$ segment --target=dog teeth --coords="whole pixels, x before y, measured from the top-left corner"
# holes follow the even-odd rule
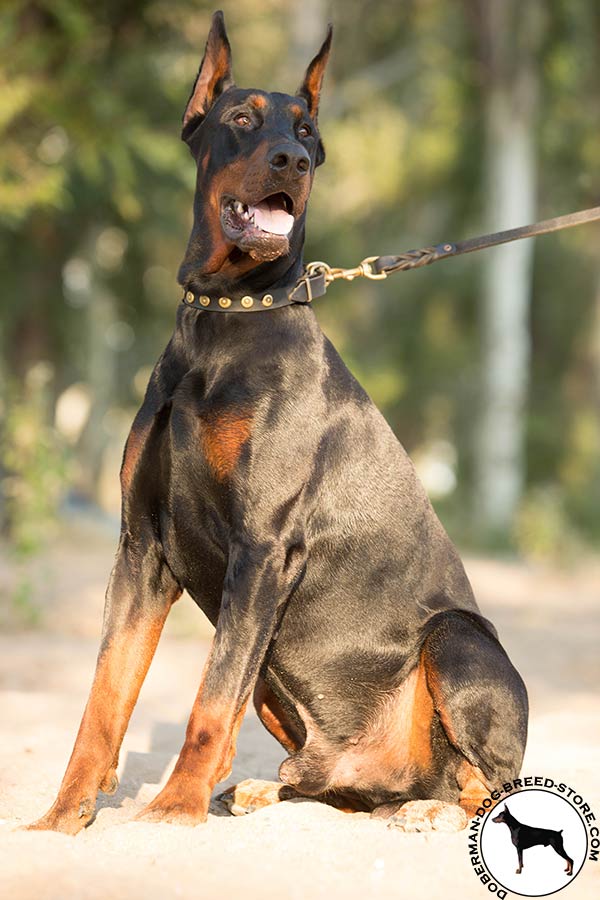
[[[245,222],[253,224],[254,220],[254,215],[251,216],[249,208],[247,204],[245,204],[238,200],[231,200],[230,207],[237,216]]]

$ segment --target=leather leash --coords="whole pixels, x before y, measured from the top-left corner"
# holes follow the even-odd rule
[[[454,243],[448,242],[405,252],[397,256],[369,256],[354,268],[335,268],[322,261],[310,262],[305,269],[305,273],[292,288],[279,288],[260,295],[245,294],[239,297],[217,297],[187,289],[182,300],[185,305],[207,311],[222,312],[258,312],[296,304],[305,305],[324,295],[332,282],[339,279],[350,281],[357,277],[363,277],[373,280],[382,280],[395,272],[419,268],[440,260],[488,248],[521,239],[533,237],[600,220],[600,206],[545,220],[533,224],[468,239]]]

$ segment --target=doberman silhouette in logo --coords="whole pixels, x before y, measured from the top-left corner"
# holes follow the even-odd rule
[[[567,861],[566,874],[572,876],[573,868],[573,859],[569,857],[564,848],[562,833],[562,829],[558,831],[526,825],[518,821],[510,812],[505,804],[504,808],[492,821],[496,823],[506,823],[510,831],[512,842],[517,850],[519,866],[516,870],[516,874],[521,874],[523,867],[523,851],[536,845],[551,846],[557,854]]]

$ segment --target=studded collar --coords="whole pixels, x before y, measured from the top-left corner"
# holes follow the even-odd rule
[[[243,313],[262,312],[293,305],[305,305],[310,304],[312,300],[325,294],[327,287],[327,279],[325,270],[306,272],[295,285],[258,293],[249,293],[238,296],[220,296],[199,293],[190,288],[186,289],[181,302],[186,306],[209,312],[234,313]]]

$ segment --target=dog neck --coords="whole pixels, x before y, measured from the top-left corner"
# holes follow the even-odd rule
[[[291,289],[301,276],[304,268],[302,255],[300,254],[294,258],[287,256],[272,262],[262,263],[244,271],[244,259],[237,267],[234,262],[216,272],[207,273],[199,271],[192,274],[180,273],[179,282],[185,291],[190,290],[198,294],[223,295],[236,299],[248,294],[258,294],[281,288]]]

